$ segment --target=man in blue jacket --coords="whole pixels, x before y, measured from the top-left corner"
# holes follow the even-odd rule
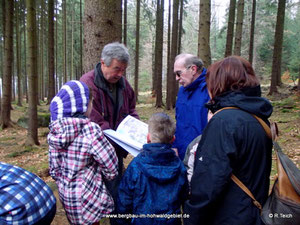
[[[176,105],[176,127],[175,140],[172,147],[177,149],[180,159],[183,160],[187,146],[192,140],[201,134],[203,130],[207,123],[207,116],[208,110],[203,106],[210,100],[207,90],[205,78],[206,74],[206,70],[203,66],[202,60],[193,55],[189,54],[180,54],[175,58],[174,69],[174,73],[181,86],[178,93]]]

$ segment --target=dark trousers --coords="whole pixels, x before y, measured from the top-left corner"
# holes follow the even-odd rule
[[[117,177],[110,181],[106,180],[104,180],[106,186],[112,197],[114,201],[115,208],[116,208],[117,202],[118,190],[120,182],[122,178],[123,166],[123,156],[119,154],[117,154],[118,160],[118,173]],[[110,218],[110,223],[111,225],[115,225],[116,224],[115,219]],[[115,212],[116,211],[111,212],[114,214]]]

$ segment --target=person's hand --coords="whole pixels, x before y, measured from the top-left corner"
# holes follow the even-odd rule
[[[175,153],[177,157],[178,155],[178,149],[177,148],[172,148],[172,149]]]

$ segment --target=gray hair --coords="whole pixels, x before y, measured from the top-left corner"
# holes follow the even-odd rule
[[[177,55],[175,59],[175,61],[179,60],[183,60],[184,66],[185,67],[191,66],[192,65],[196,65],[198,73],[199,72],[202,70],[203,66],[203,61],[201,59],[194,55],[190,54],[183,53],[178,55]]]
[[[175,132],[175,124],[173,121],[167,114],[163,113],[154,113],[150,118],[148,123],[149,127],[148,127],[150,135],[151,135],[151,142],[154,143],[171,143],[172,140]]]
[[[123,63],[129,63],[130,58],[128,50],[125,45],[118,42],[114,42],[106,45],[104,47],[101,54],[101,58],[104,62],[106,66],[110,66],[112,59],[115,59]]]

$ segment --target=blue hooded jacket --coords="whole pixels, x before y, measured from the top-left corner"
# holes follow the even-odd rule
[[[186,87],[180,87],[177,98],[176,107],[176,125],[175,140],[172,147],[177,148],[180,159],[183,160],[188,144],[195,138],[201,134],[203,130],[207,123],[207,113],[208,111],[205,105],[210,99],[207,89],[206,84],[206,69],[204,68],[200,76],[194,81]]]
[[[166,218],[166,214],[181,214],[180,207],[187,198],[188,190],[188,185],[186,175],[186,170],[183,164],[172,149],[170,144],[151,143],[143,145],[143,150],[137,157],[133,159],[126,170],[119,187],[118,199],[116,207],[117,214],[128,214],[139,215],[144,218],[119,219],[118,224],[159,225],[174,225],[181,224],[181,219]],[[150,218],[150,216],[159,216],[156,218]]]
[[[214,98],[214,104],[208,106],[213,113],[225,107],[236,107],[240,109],[226,109],[215,114],[209,122],[204,130],[195,155],[194,172],[191,181],[191,198],[185,203],[184,212],[190,215],[190,218],[185,220],[185,225],[193,225],[197,224],[210,225],[230,224],[237,225],[241,224],[246,225],[262,225],[259,209],[254,205],[251,198],[239,187],[230,178],[232,173],[241,180],[259,202],[263,205],[267,199],[269,187],[269,178],[271,167],[272,141],[267,137],[266,133],[261,125],[251,114],[258,116],[267,123],[272,111],[272,106],[269,101],[261,97],[260,86],[234,91],[230,91]]]

